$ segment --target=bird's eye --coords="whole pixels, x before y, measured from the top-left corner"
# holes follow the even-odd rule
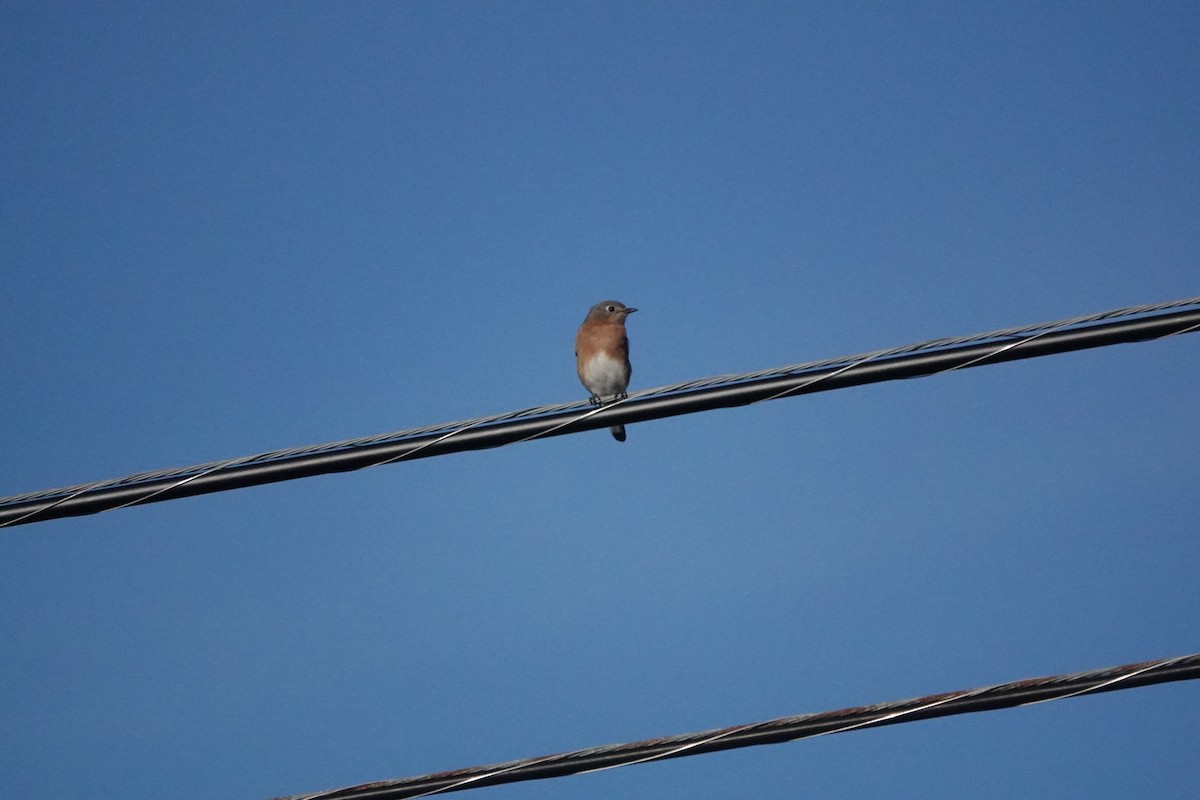
[[[616,309],[614,305],[609,305],[606,310],[610,313],[614,313]]]

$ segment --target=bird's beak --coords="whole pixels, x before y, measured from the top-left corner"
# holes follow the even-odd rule
[[[628,307],[623,310],[626,315],[636,312],[639,309],[635,308],[628,308]]]

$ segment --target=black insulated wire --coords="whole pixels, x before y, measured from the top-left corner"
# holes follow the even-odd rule
[[[665,759],[787,741],[934,718],[1013,707],[1083,695],[1200,678],[1200,654],[1194,654],[1071,674],[1049,676],[905,700],[775,719],[714,730],[597,747],[503,763],[296,795],[278,800],[401,800],[506,783],[565,776]]]
[[[400,461],[502,446],[519,442],[628,424],[891,380],[928,376],[948,371],[1176,335],[1200,330],[1200,308],[1153,313],[1130,319],[1109,319],[1134,313],[1200,305],[1200,297],[1160,305],[1114,311],[1057,323],[951,340],[939,340],[870,354],[818,362],[818,366],[801,366],[689,382],[633,394],[626,400],[593,410],[580,402],[507,413],[470,421],[324,445],[280,451],[177,470],[143,473],[116,480],[0,498],[0,528],[323,474],[344,472]]]

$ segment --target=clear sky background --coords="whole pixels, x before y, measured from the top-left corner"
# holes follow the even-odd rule
[[[611,297],[642,309],[630,321],[635,389],[1200,294],[1200,7],[1195,3],[358,3],[222,4],[6,2],[0,12],[0,495],[579,399],[571,339],[590,304]],[[1200,651],[1199,334],[632,425],[623,446],[601,431],[0,531],[0,797],[261,798]],[[491,798],[832,797],[1193,797],[1200,782],[1200,685],[1181,683],[474,792]]]

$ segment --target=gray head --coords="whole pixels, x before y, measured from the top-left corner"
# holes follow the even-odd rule
[[[611,300],[604,300],[592,306],[587,315],[587,321],[593,321],[602,322],[606,321],[623,322],[627,315],[636,312],[636,308],[628,307],[619,301]]]

